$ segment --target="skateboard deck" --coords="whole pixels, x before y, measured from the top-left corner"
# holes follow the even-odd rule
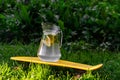
[[[16,57],[12,57],[9,59],[13,60],[27,62],[36,63],[41,64],[45,64],[55,66],[67,67],[76,69],[85,70],[95,70],[100,68],[104,65],[103,64],[99,64],[94,66],[80,63],[73,62],[64,60],[60,60],[56,62],[48,62],[42,61],[37,57],[30,57],[20,56],[22,57],[18,56]]]

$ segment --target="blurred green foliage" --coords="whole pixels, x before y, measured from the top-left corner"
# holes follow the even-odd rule
[[[120,50],[120,8],[119,10],[120,1],[118,0],[78,0],[29,0],[31,1],[25,0],[21,1],[17,0],[13,0],[9,1],[10,0],[0,0],[0,41],[5,42],[10,42],[15,39],[24,43],[37,42],[39,42],[41,38],[42,33],[41,22],[51,22],[56,24],[60,26],[62,30],[64,35],[63,42],[66,43],[70,42],[77,41],[83,42],[93,46],[89,46],[95,49],[99,47],[105,49],[116,50]]]

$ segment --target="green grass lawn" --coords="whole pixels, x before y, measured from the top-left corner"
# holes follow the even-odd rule
[[[1,42],[0,47],[0,80],[75,80],[74,77],[75,73],[76,75],[76,71],[75,69],[60,67],[51,66],[47,65],[35,64],[31,63],[19,62],[11,60],[10,61],[10,57],[15,56],[37,56],[37,53],[38,45],[32,44],[34,43],[27,45],[19,44],[19,43],[15,45],[3,44]],[[101,63],[103,63],[103,67],[97,70],[90,72],[92,71],[89,71],[81,75],[83,76],[78,79],[79,80],[117,80],[120,78],[119,73],[120,75],[120,52],[111,52],[107,51],[103,52],[104,51],[86,50],[79,50],[79,47],[78,50],[69,50],[69,53],[63,46],[61,50],[62,55],[61,59],[67,60],[75,62],[87,64],[94,65]]]

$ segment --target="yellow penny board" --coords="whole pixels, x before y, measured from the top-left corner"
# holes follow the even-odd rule
[[[42,61],[37,57],[12,57],[9,59],[20,61],[28,62],[35,63],[44,64],[56,66],[59,66],[73,68],[83,70],[95,70],[100,68],[100,66],[101,68],[103,64],[99,64],[94,66],[85,64],[77,63],[63,60],[60,60],[56,62],[48,62]]]

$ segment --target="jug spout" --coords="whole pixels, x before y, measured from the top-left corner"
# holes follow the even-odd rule
[[[62,38],[61,37],[61,31],[58,25],[57,27],[55,24],[49,23],[42,23],[43,33],[42,40],[41,38],[40,46],[38,50],[38,56],[41,60],[45,61],[54,62],[58,61],[60,59],[61,55],[60,49],[61,45],[60,46]]]

